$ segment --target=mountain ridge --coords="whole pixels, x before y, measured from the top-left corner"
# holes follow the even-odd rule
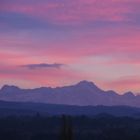
[[[52,88],[50,87],[43,87],[31,89],[22,89],[16,86],[11,85],[13,86],[6,85],[1,88],[0,93],[0,100],[9,101],[22,101],[27,102],[25,101],[34,102],[46,103],[57,104],[76,105],[107,105],[111,106],[114,105],[124,105],[140,107],[140,96],[138,95],[133,95],[135,94],[131,92],[127,92],[122,95],[120,95],[116,92],[112,90],[110,90],[106,91],[101,89],[92,82],[91,82],[84,80],[85,81],[80,81],[80,82],[74,85],[61,87]]]
[[[1,101],[0,99],[0,117],[7,116],[14,116],[12,115],[21,116],[34,116],[39,113],[40,114],[44,116],[57,115],[61,115],[65,114],[66,115],[79,116],[84,115],[92,117],[97,116],[95,115],[100,116],[100,115],[104,116],[103,114],[119,117],[131,117],[140,118],[140,108],[136,107],[124,106],[105,106],[101,105],[93,106],[81,106],[71,105],[67,105],[59,104],[61,105],[55,104],[38,103],[26,102],[13,102]]]

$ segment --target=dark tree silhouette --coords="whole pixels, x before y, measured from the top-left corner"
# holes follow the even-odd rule
[[[68,116],[63,115],[62,118],[62,126],[60,140],[72,140],[73,138],[73,131],[71,122],[71,118]]]

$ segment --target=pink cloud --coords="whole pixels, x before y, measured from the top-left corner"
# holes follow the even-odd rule
[[[17,12],[26,14],[32,16],[36,17],[41,18],[45,20],[59,24],[59,23],[63,24],[64,23],[79,23],[77,24],[83,23],[81,24],[86,23],[92,21],[98,20],[113,21],[122,21],[131,20],[125,15],[131,13],[132,13],[137,9],[136,7],[139,2],[138,0],[133,1],[133,6],[131,1],[129,0],[122,1],[118,0],[108,0],[104,1],[100,0],[74,0],[67,0],[69,1],[52,2],[41,2],[41,1],[37,3],[31,4],[28,3],[24,4],[15,3],[11,4],[6,3],[1,9],[13,12]]]
[[[32,36],[22,37],[20,38],[19,36],[15,37],[12,36],[8,37],[7,36],[3,37],[2,38],[0,43],[1,47],[1,60],[5,60],[7,59],[9,54],[9,57],[10,61],[14,64],[25,64],[25,62],[34,63],[44,63],[44,59],[49,59],[50,63],[64,63],[69,64],[73,63],[78,59],[89,56],[108,56],[113,60],[109,62],[110,64],[114,62],[118,63],[121,62],[131,63],[138,62],[139,58],[140,46],[139,36],[140,34],[136,29],[125,27],[126,28],[123,27],[119,28],[115,28],[117,29],[109,28],[108,28],[101,30],[94,31],[93,29],[90,31],[79,31],[73,32],[73,33],[70,38],[62,40],[63,41],[57,40],[46,40],[45,38],[37,39],[31,35]],[[5,54],[6,55],[4,58],[4,52],[2,52],[2,49],[6,51]],[[30,53],[32,53],[32,56],[30,56]]]
[[[54,69],[50,68],[44,69],[36,69],[32,70],[25,67],[21,67],[20,65],[0,65],[0,72],[1,82],[4,81],[8,81],[9,78],[11,82],[10,84],[12,84],[13,80],[18,85],[21,86],[25,87],[24,83],[22,82],[22,84],[20,85],[18,82],[19,80],[21,84],[21,81],[27,81],[31,83],[29,87],[44,86],[54,86],[52,87],[66,85],[71,83],[75,81],[79,81],[80,78],[81,80],[85,78],[82,74],[73,70],[71,70],[66,67],[59,69]],[[3,84],[8,84],[6,83],[0,83]],[[12,80],[10,79],[14,79]]]
[[[105,86],[109,88],[111,87],[112,89],[116,89],[118,91],[123,93],[129,90],[134,92],[137,93],[140,91],[140,76],[139,75],[137,76],[133,76],[123,77],[119,79],[113,81],[107,82],[109,83],[106,82]]]
[[[15,79],[18,81],[22,79],[28,81],[28,80],[33,82],[35,81],[44,85],[49,84],[54,86],[63,83],[69,83],[85,79],[91,79],[90,77],[96,77],[93,82],[99,78],[95,76],[94,70],[92,72],[89,68],[81,67],[82,70],[80,70],[80,66],[76,72],[76,64],[83,65],[83,60],[87,57],[97,57],[109,58],[105,63],[102,59],[102,63],[97,62],[96,66],[106,65],[113,68],[114,65],[127,64],[131,66],[134,64],[140,64],[140,58],[139,54],[140,50],[140,41],[139,37],[140,35],[139,31],[135,25],[129,25],[122,21],[133,21],[130,16],[126,15],[132,14],[136,14],[140,12],[137,5],[140,4],[139,0],[78,0],[68,0],[64,2],[61,1],[57,2],[43,2],[39,1],[38,3],[30,4],[28,2],[23,4],[18,3],[10,3],[12,4],[5,3],[0,9],[1,10],[11,12],[21,13],[34,18],[52,23],[63,25],[63,24],[78,25],[76,27],[97,21],[106,21],[123,22],[120,27],[118,26],[109,27],[107,26],[96,29],[96,27],[92,28],[75,29],[70,32],[66,30],[67,34],[72,34],[68,36],[57,30],[58,34],[64,39],[57,39],[53,36],[45,35],[38,31],[28,32],[17,31],[8,34],[1,34],[0,39],[0,77],[8,79]],[[26,69],[21,69],[17,66],[21,65],[32,64],[35,63],[60,63],[70,65],[70,68],[65,68],[61,70],[54,70],[30,71]],[[116,82],[112,82],[105,87],[111,87],[111,86],[120,91],[126,89],[130,84],[132,88],[138,90],[139,79],[132,78],[132,84],[130,79],[126,78],[126,80],[121,79]],[[4,28],[5,24],[4,23],[0,23]],[[104,67],[103,71],[108,71]],[[110,80],[106,78],[106,82]],[[50,33],[55,34],[55,31]],[[86,63],[90,65],[89,61]],[[124,87],[120,86],[124,84]]]
[[[94,40],[94,35],[91,35],[89,38],[84,36],[79,38],[75,37],[75,40],[70,40],[70,42],[68,43],[62,42],[64,43],[54,44],[54,43],[45,51],[41,53],[45,55],[47,55],[47,53],[51,55],[54,55],[57,59],[57,55],[60,58],[66,59],[71,57],[75,57],[94,56],[108,56],[113,59],[119,60],[121,62],[126,61],[128,64],[128,62],[133,63],[135,60],[137,63],[140,58],[139,55],[140,49],[140,45],[139,36],[140,34],[136,32],[136,33],[131,30],[129,34],[127,36],[127,31],[124,35],[121,31],[116,37],[116,35],[112,35],[112,33],[107,37],[99,38],[95,38]],[[55,51],[58,47],[59,49],[57,52]],[[118,32],[115,30],[111,31],[114,32]],[[122,30],[124,29],[119,29]]]

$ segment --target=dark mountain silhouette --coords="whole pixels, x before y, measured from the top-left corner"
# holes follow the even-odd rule
[[[140,108],[125,106],[98,106],[83,106],[67,105],[49,104],[39,103],[21,102],[14,102],[0,101],[0,115],[1,117],[6,116],[10,116],[15,115],[19,116],[28,115],[34,116],[37,114],[39,114],[43,116],[57,115],[61,115],[66,114],[64,115],[80,116],[82,115],[94,117],[99,116],[103,117],[104,116],[110,116],[123,117],[123,116],[140,118]]]
[[[10,86],[6,85],[1,88],[0,93],[0,100],[9,101],[14,101],[29,102],[33,102],[53,104],[58,104],[75,105],[79,105],[83,106],[92,105],[94,106],[99,105],[111,106],[116,105],[122,105],[131,106],[140,107],[140,97],[139,95],[135,96],[132,92],[129,92],[125,93],[122,95],[117,94],[116,92],[111,90],[109,91],[105,91],[96,86],[94,83],[86,81],[82,81],[78,83],[79,84],[69,86],[53,88],[49,87],[44,87],[33,89],[21,89],[15,86]]]

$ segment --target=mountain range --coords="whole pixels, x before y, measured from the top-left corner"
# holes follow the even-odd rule
[[[0,101],[0,117],[13,116],[35,116],[40,114],[42,116],[54,116],[61,115],[66,114],[64,115],[78,116],[82,116],[97,117],[112,117],[110,116],[119,117],[129,117],[140,118],[140,108],[135,107],[123,106],[101,106],[103,105],[95,106],[80,106],[68,105],[48,104],[40,103],[22,102],[16,102]]]
[[[105,91],[96,86],[93,82],[83,81],[82,81],[77,84],[69,86],[52,88],[50,87],[44,87],[32,89],[24,89],[18,88],[20,87],[6,85],[1,88],[0,93],[0,100],[6,101],[27,102],[41,103],[54,104],[74,105],[83,106],[95,106],[99,105],[110,106],[123,105],[127,106],[140,107],[140,95],[135,95],[131,92],[124,93],[123,95],[120,95],[114,91],[110,90],[109,91]]]

